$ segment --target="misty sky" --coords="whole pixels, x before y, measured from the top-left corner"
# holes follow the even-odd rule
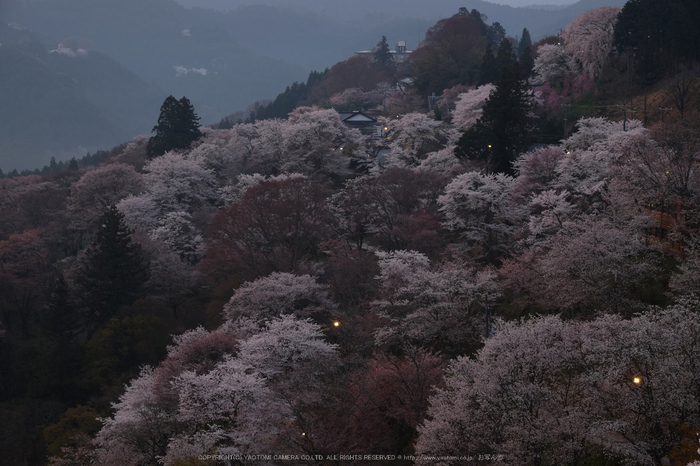
[[[574,3],[578,0],[485,0],[493,3],[518,7],[532,5],[569,5]]]

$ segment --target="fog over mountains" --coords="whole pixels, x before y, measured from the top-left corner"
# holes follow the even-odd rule
[[[371,48],[385,35],[391,45],[403,39],[414,50],[435,21],[453,15],[460,7],[475,8],[488,17],[487,22],[500,21],[509,35],[516,36],[527,26],[534,40],[557,32],[583,11],[607,5],[622,6],[624,0],[584,0],[563,8],[517,8],[474,0],[388,0],[372,2],[361,0],[264,0],[249,4],[253,0],[2,0],[0,10],[0,170],[31,169],[46,165],[52,156],[62,160],[100,149],[108,149],[139,134],[148,134],[155,123],[162,100],[170,94],[189,97],[205,125],[215,122],[228,113],[241,110],[258,99],[272,98],[293,82],[305,80],[311,70],[322,70],[350,57],[354,51]]]

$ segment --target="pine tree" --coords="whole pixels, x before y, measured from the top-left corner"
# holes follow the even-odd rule
[[[529,32],[527,28],[524,28],[518,45],[518,56],[521,57],[525,49],[530,47],[532,44],[531,37]]]
[[[152,157],[162,155],[166,152],[175,149],[184,149],[189,148],[192,143],[204,136],[199,129],[199,118],[196,114],[192,105],[188,99],[183,96],[179,101],[172,96],[167,97],[161,107],[158,123],[152,130],[157,134],[150,138],[147,145],[147,154]]]
[[[382,38],[377,45],[376,50],[373,55],[373,61],[374,67],[381,70],[385,70],[390,67],[393,63],[393,58],[390,51],[390,48],[387,41],[386,36],[382,36]]]
[[[81,291],[84,303],[87,309],[87,327],[93,331],[112,317],[119,307],[131,303],[140,295],[142,287],[149,277],[148,266],[143,257],[140,244],[131,242],[130,231],[124,221],[124,215],[112,205],[100,218],[98,231],[92,245],[87,249],[79,267],[75,281]]]
[[[486,49],[483,57],[478,80],[478,84],[481,85],[492,83],[496,81],[498,77],[498,66],[492,49],[489,44]]]
[[[493,47],[497,47],[504,40],[506,36],[506,32],[502,25],[498,22],[494,22],[489,28],[486,34],[486,38],[489,46]]]
[[[518,55],[522,70],[527,77],[531,76],[534,65],[534,58],[533,54],[531,37],[527,28],[524,28],[518,46]]]
[[[485,103],[482,116],[476,124],[462,135],[455,150],[455,155],[459,158],[467,158],[488,161],[496,172],[512,173],[512,162],[519,153],[526,149],[529,142],[529,115],[531,108],[531,94],[528,82],[515,58],[510,44],[503,40],[496,59],[500,66],[496,88]]]

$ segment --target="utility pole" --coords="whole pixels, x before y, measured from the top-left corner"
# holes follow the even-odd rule
[[[571,105],[569,104],[564,104],[565,109],[564,122],[564,138],[566,139],[568,136],[568,111]]]
[[[618,106],[616,107],[623,108],[624,112],[623,127],[623,131],[627,132],[626,124],[627,126],[627,115],[628,107],[627,103],[625,103],[621,105],[616,105]],[[630,112],[635,113],[636,111],[629,109]]]
[[[665,113],[672,110],[672,108],[664,107],[659,107],[659,111],[661,112],[662,116],[662,122],[663,124],[664,120]]]

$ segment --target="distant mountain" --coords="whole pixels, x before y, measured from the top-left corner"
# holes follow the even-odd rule
[[[275,95],[292,81],[305,79],[308,72],[302,67],[264,56],[237,42],[228,31],[227,19],[215,12],[198,9],[188,10],[172,0],[37,0],[27,1],[11,0],[7,16],[17,26],[40,32],[48,43],[54,46],[70,37],[77,37],[91,44],[92,49],[105,53],[136,73],[147,82],[153,82],[167,93],[179,96],[186,95],[192,102],[204,123],[214,122],[234,110],[244,108],[253,101]]]
[[[141,79],[135,74],[102,53],[65,48],[51,52],[31,33],[0,25],[0,153],[0,168],[7,172],[12,169],[33,169],[47,164],[53,155],[59,160],[81,155],[99,149],[108,149],[137,135],[149,133],[157,119],[160,105],[165,96],[163,91]]]
[[[518,8],[477,0],[432,0],[386,0],[369,2],[365,0],[178,0],[178,2],[197,11],[201,8],[221,9],[220,17],[226,18],[225,25],[228,32],[237,42],[261,54],[313,69],[319,70],[346,59],[355,51],[371,48],[385,35],[391,45],[400,40],[405,40],[409,49],[415,49],[425,36],[425,32],[440,19],[453,15],[463,6],[476,9],[488,17],[487,23],[500,22],[510,36],[519,36],[526,27],[534,40],[557,33],[584,11],[604,6],[622,6],[626,0],[583,0],[568,6],[534,6],[527,8]]]
[[[10,28],[0,20],[6,38],[0,38],[0,168],[33,168],[45,164],[52,155],[71,154],[78,148],[103,149],[148,131],[154,126],[161,100],[168,94],[189,97],[205,124],[216,122],[223,116],[245,108],[254,101],[274,97],[294,81],[305,81],[310,70],[323,70],[361,50],[373,47],[384,34],[392,45],[404,39],[409,49],[415,49],[436,20],[455,14],[462,5],[479,10],[489,23],[500,22],[510,36],[518,36],[526,26],[534,40],[558,32],[584,11],[603,6],[622,6],[625,0],[583,0],[562,9],[515,8],[476,0],[385,0],[369,2],[365,0],[178,0],[31,0],[0,0],[0,18],[14,26]],[[88,54],[48,53],[61,45],[65,50],[85,49]],[[32,35],[29,31],[38,31],[30,38],[16,39],[18,34]],[[203,8],[221,8],[226,12]]]
[[[248,7],[252,2],[259,7],[264,6],[273,7],[287,11],[295,11],[297,15],[308,15],[310,11],[315,16],[324,17],[328,20],[341,22],[340,32],[365,32],[364,23],[374,23],[374,18],[382,18],[385,24],[397,19],[409,19],[429,21],[432,26],[437,20],[453,15],[462,7],[476,9],[488,17],[488,22],[500,21],[509,35],[518,36],[525,27],[530,31],[532,38],[536,40],[547,35],[553,34],[570,23],[574,18],[585,11],[603,6],[622,6],[628,0],[582,0],[560,9],[544,9],[538,6],[518,8],[479,0],[431,0],[380,0],[371,2],[364,0],[177,0],[186,7],[212,8],[224,11],[233,11]],[[548,3],[544,0],[540,3]]]

